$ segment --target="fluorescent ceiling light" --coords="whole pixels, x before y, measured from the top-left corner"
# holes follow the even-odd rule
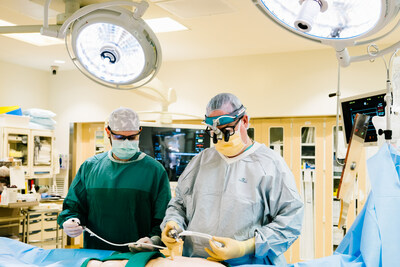
[[[9,21],[0,20],[0,26],[15,26],[15,24],[8,22]]]
[[[53,45],[64,44],[63,40],[42,35],[39,33],[14,33],[12,34],[2,34],[5,36],[21,41],[38,46],[48,46]],[[146,22],[155,33],[170,32],[177,31],[188,30],[188,28],[174,20],[168,17],[164,17],[162,18],[158,18],[145,20]],[[0,26],[15,26],[17,25],[0,19]]]
[[[147,19],[146,22],[155,33],[170,32],[177,31],[188,30],[188,28],[174,20],[168,17],[162,17],[164,18]]]
[[[59,39],[50,37],[44,36],[39,33],[14,33],[12,34],[2,34],[5,36],[21,41],[38,46],[47,46],[51,45],[64,44],[64,41]],[[2,20],[0,20],[0,26],[16,26],[15,24]]]
[[[64,41],[59,39],[50,37],[44,36],[39,33],[16,33],[14,34],[2,34],[5,36],[21,41],[38,46],[48,46],[53,45],[64,44]]]

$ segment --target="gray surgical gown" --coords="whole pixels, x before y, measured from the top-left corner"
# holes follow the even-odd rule
[[[300,234],[303,218],[303,204],[296,188],[294,177],[282,157],[264,145],[256,142],[252,147],[237,157],[227,158],[212,148],[207,149],[192,159],[179,179],[175,197],[169,203],[161,228],[170,220],[177,222],[185,230],[206,233],[214,236],[227,237],[241,241],[255,237],[255,255],[247,255],[241,258],[227,261],[233,265],[249,263],[265,263],[279,265],[284,265],[286,262],[283,254],[297,238]],[[204,248],[209,247],[207,239],[196,237],[185,237],[183,256],[200,257],[209,257]]]

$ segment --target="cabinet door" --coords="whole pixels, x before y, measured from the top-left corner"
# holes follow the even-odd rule
[[[293,147],[293,118],[277,118],[275,119],[252,119],[251,123],[251,127],[254,127],[255,131],[255,140],[260,143],[264,143],[268,147],[280,153],[293,173],[293,158],[294,154]],[[299,240],[296,240],[284,255],[286,259],[289,263],[298,262],[300,257],[299,254]],[[296,185],[300,193],[300,184],[296,178]]]
[[[326,133],[326,119],[322,118],[295,118],[293,125],[293,173],[300,188],[299,192],[304,202],[304,216],[302,232],[299,241],[299,250],[300,258],[295,261],[308,260],[325,256],[326,236],[325,225],[326,221],[325,216],[325,204],[326,194],[325,190],[326,178],[325,172],[326,164],[325,158],[326,150],[326,143],[325,139]]]
[[[292,119],[279,119],[255,119],[251,121],[251,127],[254,127],[255,131],[255,141],[262,143],[274,150],[282,156],[285,160],[289,167],[290,167],[292,153],[291,144],[291,135]]]
[[[30,145],[29,140],[30,130],[28,129],[8,128],[4,128],[3,135],[3,151],[2,155],[6,157],[12,157],[17,160],[21,161],[22,167],[26,176],[29,177],[31,176],[30,167],[31,156],[30,151]]]
[[[73,141],[75,145],[72,154],[73,161],[72,162],[72,175],[75,176],[80,166],[86,159],[104,151],[107,151],[111,149],[110,143],[106,135],[105,130],[105,126],[104,122],[94,122],[90,123],[74,123],[74,134]],[[103,138],[103,140],[100,139]]]
[[[285,254],[287,261],[292,263],[313,258],[319,258],[331,255],[346,231],[337,229],[337,209],[340,209],[340,204],[335,197],[335,193],[340,177],[341,167],[334,163],[335,147],[334,138],[335,116],[316,118],[291,118],[269,119],[252,119],[251,126],[255,128],[255,140],[279,151],[283,151],[283,156],[294,175],[298,190],[305,203],[305,218],[303,224],[303,230],[301,235]],[[361,155],[359,171],[357,178],[354,199],[350,206],[347,219],[346,228],[350,228],[358,213],[362,208],[366,200],[369,188],[366,176],[366,163],[365,150]],[[283,131],[283,147],[280,140]],[[280,144],[274,147],[273,144]]]
[[[51,178],[53,175],[53,159],[54,139],[52,131],[40,130],[31,130],[30,141],[32,149],[32,158],[31,162],[32,170],[32,176],[35,178]]]

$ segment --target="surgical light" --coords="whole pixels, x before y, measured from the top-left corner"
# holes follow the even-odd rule
[[[112,85],[119,89],[131,89],[132,85],[144,78],[154,76],[155,72],[155,67],[160,64],[160,49],[155,46],[155,35],[150,36],[151,29],[142,21],[136,20],[128,10],[121,8],[114,7],[105,11],[97,10],[88,14],[82,18],[77,20],[71,25],[69,33],[66,37],[68,51],[75,65],[87,76],[96,81],[105,85]],[[146,82],[151,81],[147,78]]]
[[[146,1],[135,2],[129,1],[110,1],[88,5],[80,8],[80,0],[65,0],[65,13],[57,15],[57,25],[48,25],[48,18],[49,8],[51,0],[46,0],[44,8],[44,15],[43,28],[38,25],[14,26],[6,26],[0,27],[0,33],[4,34],[15,33],[28,33],[40,31],[41,35],[64,39],[68,52],[73,62],[81,72],[91,79],[107,87],[118,89],[131,89],[140,87],[152,80],[160,68],[162,56],[160,45],[153,31],[142,18],[149,5]],[[121,6],[136,7],[133,12]]]
[[[359,58],[351,58],[347,53],[346,47],[357,45],[357,41],[377,33],[385,27],[397,14],[399,10],[400,4],[400,0],[297,0],[252,0],[253,3],[266,15],[279,25],[292,32],[302,37],[325,44],[333,46],[337,52],[338,58],[342,66],[350,65],[350,61],[360,61],[368,58],[368,56]]]
[[[123,1],[115,1],[91,5],[80,9],[64,22],[61,30],[66,28],[66,40],[68,53],[76,66],[88,77],[97,82],[106,86],[118,89],[132,89],[143,85],[150,81],[156,74],[161,64],[161,49],[158,41],[155,35],[149,26],[140,18],[149,5],[144,0],[139,3]],[[126,9],[118,6],[126,4],[137,6],[134,13]],[[70,25],[64,27],[65,23],[70,23]],[[46,34],[45,28],[41,34]]]

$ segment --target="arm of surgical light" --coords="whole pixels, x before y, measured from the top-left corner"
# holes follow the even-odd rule
[[[396,50],[400,48],[400,41],[384,49],[373,54],[364,54],[366,55],[356,56],[350,57],[350,62],[358,62],[366,60],[371,60],[389,53],[395,52]]]
[[[44,12],[44,21],[43,26],[39,32],[43,35],[64,39],[67,30],[71,23],[83,16],[87,14],[96,10],[116,6],[135,6],[136,8],[133,14],[133,18],[140,18],[144,13],[147,9],[149,5],[146,1],[142,1],[138,3],[137,2],[123,1],[114,1],[89,5],[81,8],[76,11],[69,17],[65,21],[59,29],[59,30],[50,29],[48,26],[48,10],[51,0],[47,0],[45,5]],[[68,5],[66,1],[66,10]]]

